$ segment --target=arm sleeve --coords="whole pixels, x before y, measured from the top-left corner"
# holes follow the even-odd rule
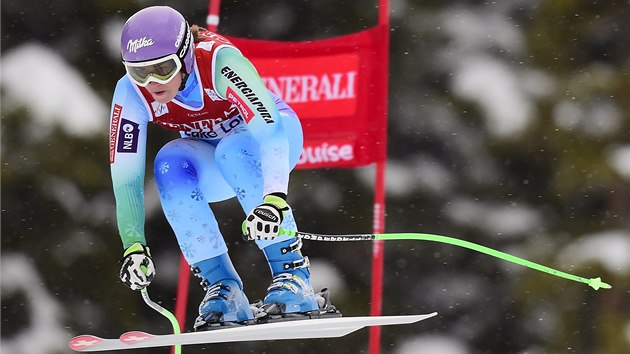
[[[146,154],[147,126],[149,118],[149,113],[138,93],[128,79],[124,78],[118,81],[113,97],[110,119],[110,159],[111,175],[116,204],[116,213],[119,232],[123,245],[125,249],[137,242],[146,245],[144,230],[145,215],[144,208],[144,185]]]
[[[272,96],[250,61],[243,56],[239,51],[232,47],[225,47],[218,50],[216,56],[214,78],[214,85],[218,94],[234,103],[247,123],[249,130],[260,145],[261,163],[264,181],[264,195],[276,192],[287,194],[290,168],[289,157],[289,145],[287,135],[281,124],[278,109]]]

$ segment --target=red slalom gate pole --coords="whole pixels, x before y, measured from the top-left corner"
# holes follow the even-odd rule
[[[383,240],[378,240],[373,242],[372,255],[372,279],[370,316],[380,316],[382,308],[383,282],[384,250],[384,244]],[[375,197],[373,215],[373,225],[374,233],[384,233],[385,197],[385,161],[376,163]],[[380,353],[381,326],[372,326],[369,331],[369,354],[376,354]]]
[[[382,240],[373,242],[372,271],[371,306],[370,311],[371,316],[380,316],[382,312],[383,282],[384,252],[384,244]],[[376,166],[374,214],[373,228],[375,233],[380,233],[384,232],[385,218],[385,182],[386,154],[383,161],[377,162]],[[389,60],[389,0],[379,0],[379,26],[385,26],[387,29],[387,33],[382,44],[385,48],[383,61],[385,86],[384,98],[385,110],[387,116],[387,107]],[[368,349],[368,354],[379,354],[381,343],[381,326],[370,327]],[[381,143],[383,148],[386,153],[387,140],[387,134],[385,134],[385,139]]]
[[[207,19],[206,21],[207,25],[207,29],[213,32],[217,32],[219,21],[220,6],[221,2],[220,0],[209,0],[209,4],[208,9],[209,9]]]

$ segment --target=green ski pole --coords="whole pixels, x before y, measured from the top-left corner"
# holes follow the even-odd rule
[[[180,334],[181,330],[177,319],[174,314],[164,308],[150,299],[148,294],[147,287],[141,290],[142,297],[145,303],[154,310],[167,318],[171,323],[173,330],[174,334]],[[181,354],[181,345],[174,345],[174,354]]]
[[[306,240],[335,242],[354,241],[393,240],[411,240],[430,241],[448,244],[473,250],[482,253],[507,261],[559,277],[578,282],[584,283],[596,290],[601,288],[606,289],[612,288],[612,286],[602,281],[600,277],[588,279],[557,270],[522,258],[484,246],[474,243],[456,238],[432,234],[418,233],[395,233],[373,234],[352,234],[330,235],[310,233],[281,229],[279,235],[284,235],[298,237]]]

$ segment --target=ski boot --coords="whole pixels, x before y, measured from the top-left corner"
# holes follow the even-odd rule
[[[202,279],[201,285],[206,290],[206,294],[199,307],[199,315],[195,321],[194,330],[199,331],[220,328],[226,326],[234,326],[253,323],[254,316],[248,300],[243,290],[243,285],[239,276],[233,266],[227,253],[193,264],[192,269],[194,275]]]
[[[310,283],[309,259],[301,254],[302,240],[297,238],[292,239],[271,245],[263,249],[271,270],[273,278],[272,283],[267,289],[267,293],[261,304],[257,306],[256,318],[259,323],[273,322],[296,319],[320,318],[322,314],[329,312],[337,317],[341,315],[330,303],[327,289],[316,295]]]

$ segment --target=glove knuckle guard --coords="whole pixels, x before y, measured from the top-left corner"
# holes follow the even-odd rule
[[[269,203],[265,203],[255,208],[246,218],[244,224],[246,225],[243,229],[248,234],[244,235],[250,240],[271,240],[278,236],[280,225],[283,220],[283,209],[279,209],[276,205]]]
[[[120,272],[120,279],[126,286],[133,290],[141,290],[150,284],[155,275],[155,267],[150,257],[143,252],[134,252],[126,255],[123,261]]]

